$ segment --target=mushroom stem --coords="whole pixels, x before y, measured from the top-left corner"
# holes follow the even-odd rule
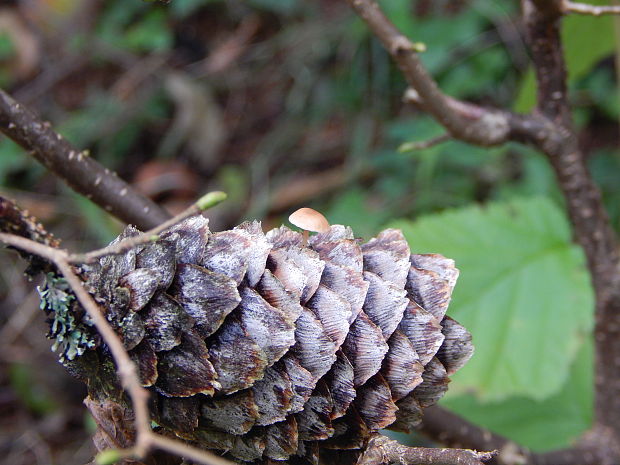
[[[329,223],[323,215],[315,210],[304,207],[306,208],[301,208],[290,215],[289,220],[292,224],[302,229],[303,231],[303,244],[305,247],[308,243],[309,231],[318,232],[325,232],[329,231],[330,227]]]

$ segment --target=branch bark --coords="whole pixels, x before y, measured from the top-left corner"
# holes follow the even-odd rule
[[[598,445],[592,444],[586,437],[572,448],[561,449],[544,453],[535,453],[511,440],[486,429],[473,424],[459,416],[439,406],[435,406],[425,409],[421,430],[428,437],[442,444],[455,448],[466,447],[478,450],[495,450],[498,452],[486,465],[600,465],[605,458],[604,449]]]
[[[31,110],[14,100],[5,92],[0,89],[0,131],[12,139],[77,192],[87,197],[102,208],[126,223],[131,223],[144,230],[152,228],[170,218],[169,214],[156,204],[136,191],[128,184],[89,156],[87,152],[78,150],[74,147],[59,134],[52,130],[49,123],[41,121]]]
[[[0,197],[0,232],[7,233],[26,238],[53,248],[60,248],[60,241],[51,234],[33,217],[23,210],[19,208],[10,200]],[[18,251],[22,257],[27,260],[30,264],[25,273],[30,276],[43,272],[54,271],[48,262],[35,255],[19,250]]]
[[[374,1],[370,0],[346,0],[355,11],[366,23],[371,30],[389,52],[403,73],[409,84],[418,93],[420,105],[437,119],[449,132],[454,137],[478,145],[486,146],[499,144],[506,141],[510,131],[509,114],[502,111],[486,109],[452,99],[441,92],[436,83],[424,67],[416,52],[418,48],[391,23]]]
[[[522,0],[527,35],[537,76],[538,94],[537,110],[555,123],[558,130],[540,145],[540,149],[547,155],[553,167],[567,203],[567,208],[577,241],[584,249],[596,297],[595,322],[595,418],[593,430],[597,432],[589,438],[591,444],[604,440],[610,455],[602,463],[612,463],[620,461],[620,383],[617,376],[620,371],[620,257],[617,238],[611,226],[598,189],[595,185],[585,165],[584,153],[579,148],[566,91],[566,68],[562,51],[560,33],[560,20],[562,16],[562,3],[558,1],[532,0]]]
[[[356,465],[380,465],[394,463],[398,463],[402,465],[481,465],[492,458],[496,454],[493,452],[479,452],[467,449],[448,449],[434,448],[412,447],[405,446],[384,436],[379,435],[372,438],[369,442],[364,452],[358,461]]]

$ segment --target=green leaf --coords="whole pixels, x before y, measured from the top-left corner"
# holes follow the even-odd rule
[[[470,395],[447,398],[441,403],[451,410],[463,416],[474,423],[510,438],[523,445],[537,452],[563,448],[568,446],[591,426],[593,413],[593,353],[591,340],[586,342],[581,348],[568,380],[557,394],[541,402],[525,398],[511,398],[499,403],[481,403]]]
[[[451,392],[473,392],[485,401],[499,400],[518,395],[540,400],[557,393],[565,382],[577,350],[592,326],[593,297],[581,249],[572,244],[569,226],[562,212],[546,198],[531,198],[516,201],[464,208],[424,217],[415,222],[401,221],[390,225],[402,229],[415,253],[438,252],[454,259],[461,272],[449,313],[468,328],[473,334],[476,353],[464,368],[454,376]]]
[[[126,34],[126,46],[137,52],[157,52],[169,50],[172,46],[173,40],[172,33],[167,24],[167,17],[164,10],[160,9],[154,9],[147,14],[140,22],[130,27]]]
[[[119,48],[128,48],[135,53],[148,52],[159,52],[168,50],[172,47],[173,37],[168,22],[166,11],[162,6],[140,2],[129,2],[117,0],[111,2],[102,15],[99,24],[97,34],[102,41]]]
[[[9,34],[5,32],[0,32],[0,60],[6,60],[12,57],[15,53],[15,47],[13,42]]]

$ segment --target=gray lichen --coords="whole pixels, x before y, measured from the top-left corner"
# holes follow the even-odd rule
[[[59,359],[61,363],[81,355],[88,349],[92,348],[97,344],[94,337],[93,324],[87,314],[78,317],[75,312],[75,297],[70,291],[70,287],[64,278],[57,276],[53,273],[46,273],[43,286],[38,286],[37,289],[41,297],[40,308],[46,312],[51,320],[50,331],[47,336],[54,341],[51,349],[59,354]]]

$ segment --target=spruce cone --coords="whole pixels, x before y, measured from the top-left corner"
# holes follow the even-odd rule
[[[412,255],[400,230],[386,230],[364,245],[355,240],[351,229],[337,225],[315,236],[305,245],[302,235],[283,226],[264,234],[258,222],[245,223],[229,231],[210,233],[207,219],[195,216],[163,233],[162,239],[119,256],[108,256],[84,272],[91,291],[107,310],[107,316],[140,369],[141,381],[153,394],[152,412],[154,420],[167,430],[203,448],[220,450],[239,461],[305,459],[317,464],[320,451],[362,448],[370,434],[386,427],[404,432],[420,423],[423,408],[433,405],[446,391],[450,376],[468,360],[473,350],[470,333],[445,314],[458,273],[452,261],[439,255]],[[95,351],[99,360],[107,359],[105,345]],[[139,233],[129,227],[117,240]],[[90,372],[90,389],[100,389]]]

